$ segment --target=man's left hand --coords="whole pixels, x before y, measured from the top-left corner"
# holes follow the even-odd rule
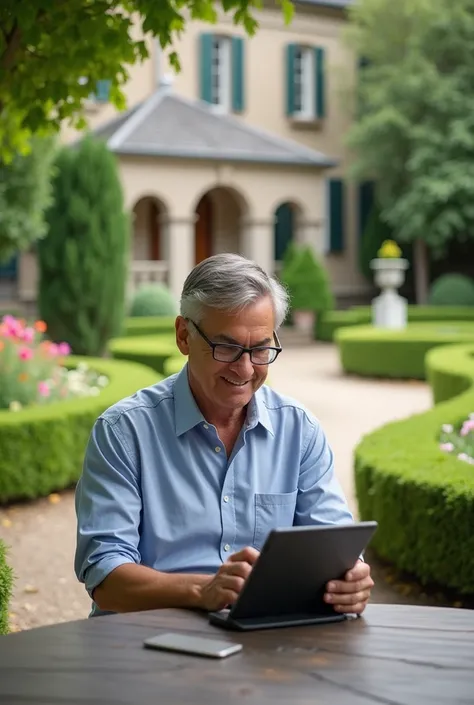
[[[337,612],[355,614],[361,614],[364,610],[370,598],[371,592],[374,582],[370,574],[370,566],[359,559],[356,564],[345,576],[344,581],[333,580],[328,583],[326,587],[327,591],[324,596],[325,602],[332,604]]]

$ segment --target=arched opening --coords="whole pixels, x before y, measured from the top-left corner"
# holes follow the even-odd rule
[[[166,226],[166,208],[160,200],[152,196],[146,196],[139,199],[133,209],[133,239],[132,246],[131,279],[130,286],[133,291],[143,284],[160,282],[167,283],[168,277],[168,242],[164,230]]]
[[[293,203],[288,201],[280,204],[275,210],[274,235],[274,257],[277,269],[281,268],[281,262],[290,243],[299,241],[299,229],[301,222],[301,211],[300,207]]]
[[[195,232],[195,264],[212,255],[227,252],[241,253],[243,248],[243,241],[242,230],[247,208],[245,201],[240,195],[232,189],[223,187],[217,187],[208,191],[200,198],[195,210],[196,217]]]

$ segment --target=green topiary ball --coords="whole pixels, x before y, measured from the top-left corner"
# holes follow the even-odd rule
[[[164,284],[150,284],[141,286],[135,293],[132,299],[129,314],[132,317],[142,317],[155,316],[160,317],[176,315],[178,309],[177,304],[170,290]]]
[[[462,274],[454,273],[440,276],[431,286],[429,297],[429,304],[435,306],[474,306],[474,280]]]

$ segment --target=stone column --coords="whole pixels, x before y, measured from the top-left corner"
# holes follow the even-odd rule
[[[275,266],[274,257],[274,218],[269,219],[246,221],[243,225],[244,235],[243,242],[244,240],[243,254],[257,263],[270,275],[274,273]]]
[[[323,258],[326,254],[327,250],[325,222],[324,220],[314,220],[310,221],[303,221],[298,224],[297,243],[305,245],[311,245],[319,258]]]
[[[166,221],[166,231],[168,239],[168,286],[178,302],[179,301],[185,279],[195,264],[195,217],[188,218],[173,218]]]

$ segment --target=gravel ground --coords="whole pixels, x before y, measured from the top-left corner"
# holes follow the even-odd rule
[[[285,362],[272,369],[272,385],[284,393],[289,393],[306,404],[321,420],[335,453],[338,474],[351,505],[355,510],[352,464],[353,449],[361,436],[389,421],[429,408],[431,401],[427,385],[395,382],[385,382],[343,377],[340,372],[337,351],[332,345],[312,345],[285,350]],[[70,490],[43,499],[0,509],[0,536],[10,548],[9,560],[16,576],[11,612],[11,626],[14,631],[87,617],[90,609],[90,600],[83,586],[78,583],[73,571],[75,535],[74,493]],[[391,568],[374,559],[368,552],[376,582],[373,602],[471,606],[434,591],[424,593],[413,580],[396,575]]]

